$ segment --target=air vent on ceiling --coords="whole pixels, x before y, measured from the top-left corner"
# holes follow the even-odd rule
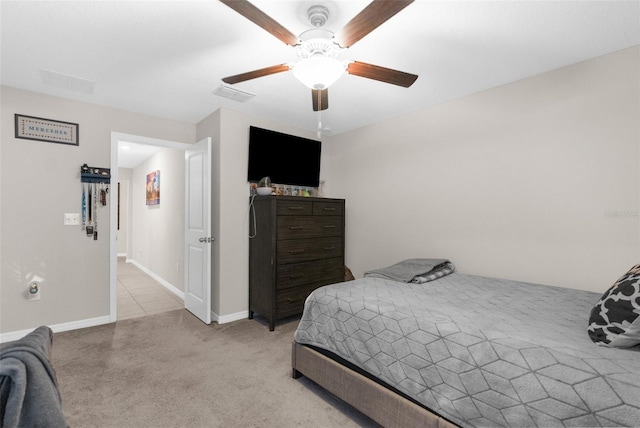
[[[46,85],[69,90],[85,94],[93,94],[94,90],[95,82],[90,80],[69,75],[49,70],[42,69],[40,70],[43,81]]]
[[[227,86],[221,84],[213,93],[213,94],[234,100],[240,102],[245,102],[254,97],[256,95],[251,93]]]

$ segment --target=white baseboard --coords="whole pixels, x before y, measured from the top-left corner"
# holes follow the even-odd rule
[[[232,314],[224,315],[221,316],[211,311],[212,320],[219,324],[223,324],[243,319],[248,318],[248,311],[243,311]]]
[[[55,333],[60,332],[96,326],[111,323],[110,316],[105,316],[88,319],[52,325],[49,326]],[[212,320],[219,324],[223,324],[239,320],[248,318],[248,311],[243,311],[231,314],[221,316],[212,312]],[[0,334],[0,343],[3,343],[17,340],[25,336],[37,328],[36,326],[35,328]]]
[[[127,259],[126,262],[133,264],[139,269],[159,283],[172,293],[184,301],[185,295],[184,297],[184,292],[180,290],[176,287],[153,272],[132,259]]]
[[[52,325],[48,326],[55,332],[61,332],[112,323],[109,315],[105,316]],[[151,277],[184,301],[184,292],[180,290],[143,266],[139,264],[132,259],[128,259],[126,263],[131,263]],[[248,318],[248,310],[221,316],[211,311],[212,321],[223,324]],[[5,333],[0,333],[0,343],[8,342],[20,339],[37,328],[35,328]]]
[[[174,294],[183,300],[184,300],[184,292],[180,290],[156,274],[132,259],[127,259],[126,262],[131,263],[158,282]],[[212,321],[222,324],[248,318],[248,310],[221,316],[212,311],[211,316]]]
[[[82,320],[75,321],[64,323],[51,325],[47,326],[52,329],[54,333],[90,327],[111,323],[109,315],[105,316]],[[0,343],[8,342],[20,339],[37,328],[36,326],[32,329],[29,329],[6,333],[0,334]]]

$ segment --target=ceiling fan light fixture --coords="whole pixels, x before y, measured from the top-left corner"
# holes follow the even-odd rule
[[[293,73],[296,78],[306,86],[312,89],[326,89],[341,77],[345,70],[344,64],[337,59],[321,55],[316,55],[300,60],[293,68]]]

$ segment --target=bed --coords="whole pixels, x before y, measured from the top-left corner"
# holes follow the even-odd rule
[[[405,261],[390,267],[370,272],[361,279],[318,288],[308,298],[293,341],[292,362],[294,378],[304,375],[384,426],[469,427],[500,426],[517,427],[588,426],[640,426],[640,339],[621,348],[602,342],[594,343],[596,333],[603,330],[591,326],[594,316],[614,312],[597,306],[607,299],[598,293],[463,274],[455,272],[410,279],[414,272],[401,279],[397,267]],[[640,305],[639,268],[632,279],[637,295],[631,296],[633,305]],[[640,308],[631,307],[637,318],[631,325],[640,326]],[[616,293],[622,276],[607,292]]]

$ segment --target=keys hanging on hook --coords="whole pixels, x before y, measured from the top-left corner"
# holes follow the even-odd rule
[[[100,195],[100,203],[102,206],[106,206],[107,204],[107,189],[104,183],[101,184]]]

